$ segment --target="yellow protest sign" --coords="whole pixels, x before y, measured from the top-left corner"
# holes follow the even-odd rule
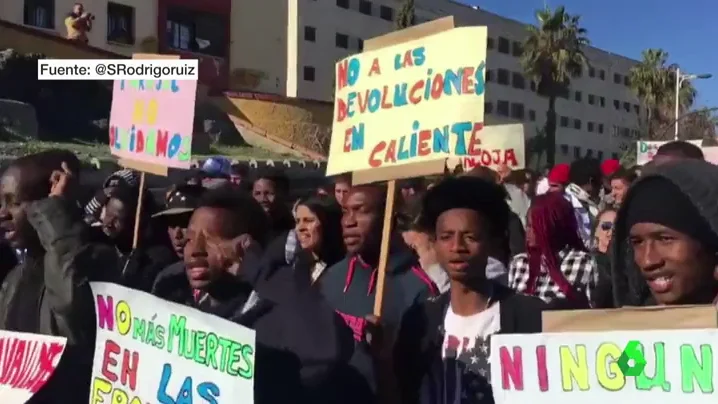
[[[472,156],[480,145],[480,133],[483,128],[487,31],[487,27],[464,27],[453,29],[431,36],[355,55],[338,62],[336,66],[336,86],[333,129],[326,175],[436,160],[451,156]]]

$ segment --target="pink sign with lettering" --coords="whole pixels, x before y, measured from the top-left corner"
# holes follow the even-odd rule
[[[189,169],[190,165],[197,81],[191,80],[116,80],[114,84],[109,133],[109,144],[112,154],[121,158],[160,166]]]

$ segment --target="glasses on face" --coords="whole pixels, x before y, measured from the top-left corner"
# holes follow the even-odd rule
[[[607,231],[611,230],[613,225],[613,223],[608,221],[604,221],[599,224],[599,226],[602,230]]]

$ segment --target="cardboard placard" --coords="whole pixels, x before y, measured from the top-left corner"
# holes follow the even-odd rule
[[[610,331],[621,330],[687,329],[695,329],[714,328],[718,327],[718,315],[714,306],[708,305],[687,305],[682,306],[628,307],[619,309],[559,311],[548,311],[543,313],[542,322],[544,332]]]
[[[110,120],[110,145],[111,153],[118,157],[121,165],[144,172],[163,176],[167,175],[168,167],[189,169],[191,162],[191,152],[194,118],[194,110],[197,88],[197,80],[158,80],[154,81],[140,80],[115,80],[113,87],[113,96]],[[133,54],[133,59],[179,59],[178,55]]]

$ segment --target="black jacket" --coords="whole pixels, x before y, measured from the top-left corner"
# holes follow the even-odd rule
[[[5,278],[0,291],[0,329],[64,337],[67,341],[66,348],[55,372],[44,387],[29,402],[33,404],[56,403],[78,403],[87,401],[91,382],[91,374],[95,345],[96,326],[93,297],[89,281],[117,281],[118,275],[117,256],[113,250],[102,244],[91,244],[88,238],[88,230],[80,214],[72,204],[57,198],[48,198],[30,204],[27,210],[27,218],[37,233],[45,252],[42,257],[29,254],[24,262],[13,269]]]
[[[180,304],[189,304],[192,302],[193,292],[188,280],[186,272],[184,261],[179,261],[164,268],[156,277],[151,289],[151,293],[155,296],[170,301]]]
[[[352,337],[342,320],[324,300],[318,290],[310,285],[309,268],[269,267],[269,259],[258,254],[246,253],[242,266],[241,279],[235,279],[236,294],[222,305],[211,309],[204,305],[201,294],[194,306],[255,330],[256,335],[255,404],[295,403],[299,404],[334,403],[344,393],[336,390],[332,380],[335,369],[348,361],[353,349]],[[247,305],[250,288],[260,299],[253,305]]]
[[[344,319],[347,325],[352,331],[356,343],[356,347],[348,367],[343,369],[346,373],[343,377],[344,389],[352,391],[351,395],[345,399],[353,402],[369,403],[376,399],[376,378],[373,360],[364,342],[367,323],[365,316],[373,314],[377,270],[370,268],[357,256],[351,256],[328,268],[317,283],[328,302]],[[437,293],[436,287],[419,267],[413,254],[403,250],[390,254],[385,280],[382,313],[382,322],[391,327],[399,327],[406,313],[414,307],[422,304],[428,297]]]
[[[411,372],[401,372],[406,377],[400,381],[404,404],[415,404],[420,402],[420,395],[429,394],[427,390],[430,384],[443,383],[444,368],[441,353],[444,338],[443,325],[450,302],[450,296],[448,292],[438,297],[430,299],[423,305],[416,308],[406,316],[401,328],[400,341],[401,341],[398,364],[405,366],[409,362]],[[548,307],[540,298],[518,294],[512,290],[499,284],[494,284],[494,295],[495,302],[500,303],[500,334],[515,334],[540,333],[542,329],[542,312]],[[434,385],[430,387],[441,389],[443,387]],[[430,399],[421,402],[432,402]]]
[[[170,247],[164,244],[159,243],[157,244],[141,245],[125,256],[121,261],[121,273],[123,285],[135,289],[150,293],[157,277],[163,269],[178,261],[178,257]]]

